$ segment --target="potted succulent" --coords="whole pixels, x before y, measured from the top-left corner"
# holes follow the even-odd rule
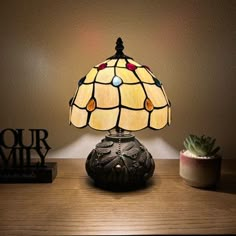
[[[216,186],[220,178],[221,162],[221,156],[216,155],[220,148],[219,146],[215,147],[215,140],[210,137],[203,135],[199,137],[195,135],[189,135],[184,142],[185,150],[180,152],[180,176],[183,178],[184,182],[191,186],[195,187],[204,188],[208,188]]]

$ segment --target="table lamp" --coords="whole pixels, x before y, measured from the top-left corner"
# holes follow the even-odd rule
[[[145,147],[135,137],[131,132],[141,130],[148,127],[155,130],[161,129],[171,122],[171,105],[168,99],[162,84],[147,66],[137,63],[130,57],[122,53],[124,48],[122,39],[118,38],[116,44],[116,53],[105,61],[93,67],[86,76],[79,80],[75,94],[70,101],[70,123],[79,128],[83,128],[88,126],[96,130],[105,131],[109,133],[96,146],[89,154],[86,161],[86,170],[88,174],[98,186],[106,188],[136,188],[144,185],[147,180],[152,176],[155,168],[155,164],[151,155]]]

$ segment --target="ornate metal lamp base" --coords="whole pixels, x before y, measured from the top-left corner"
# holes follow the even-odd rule
[[[121,134],[123,135],[115,134],[110,134],[105,137],[101,142],[97,144],[95,149],[92,150],[87,159],[86,164],[86,170],[88,174],[95,182],[95,184],[101,187],[111,189],[122,189],[137,188],[143,186],[148,179],[152,176],[155,168],[155,164],[153,159],[151,155],[148,151],[133,135],[129,134]]]

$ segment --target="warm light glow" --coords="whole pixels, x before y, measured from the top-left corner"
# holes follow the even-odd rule
[[[150,121],[150,126],[155,129],[160,129],[164,127],[167,123],[168,119],[168,109],[166,106],[165,108],[159,109],[154,109],[151,114]]]
[[[89,126],[95,129],[100,130],[109,130],[115,127],[119,110],[118,108],[114,108],[116,109],[111,109],[107,110],[97,109],[93,112],[91,114],[90,120],[89,122]]]
[[[123,82],[126,83],[136,83],[140,82],[138,78],[135,76],[133,72],[128,70],[125,68],[117,68],[116,71],[117,75],[121,78],[122,78]]]
[[[84,127],[87,123],[88,112],[84,109],[81,109],[75,106],[72,107],[71,116],[71,120],[72,124],[76,126],[77,127]]]
[[[89,85],[81,85],[78,90],[75,100],[75,102],[74,102],[77,106],[85,108],[90,99],[92,94],[93,88],[92,84]]]
[[[97,72],[97,69],[92,68],[89,73],[88,73],[84,82],[86,83],[90,83],[94,81],[94,78]]]
[[[97,65],[89,71],[85,78],[79,81],[77,91],[72,101],[70,119],[71,123],[78,127],[83,127],[87,125],[97,130],[110,130],[116,127],[131,131],[140,130],[149,127],[156,129],[160,129],[169,124],[171,120],[170,114],[170,104],[165,92],[162,84],[153,74],[147,66],[143,66],[131,59],[127,58],[111,58]]]
[[[97,84],[95,84],[95,94],[94,94],[97,101],[97,104],[98,108],[110,108],[115,107],[119,105],[119,100],[118,89],[111,85]]]
[[[126,130],[132,131],[139,130],[146,128],[148,125],[148,117],[149,115],[147,111],[146,110],[142,110],[136,111],[123,108],[121,108],[121,113],[119,122],[119,126]]]
[[[138,109],[142,109],[144,105],[144,102],[146,97],[143,88],[140,83],[132,85],[124,84],[120,87],[121,99],[121,104],[124,106],[131,108]]]
[[[96,82],[105,83],[111,83],[111,81],[114,75],[114,68],[108,68],[101,70],[98,72],[97,73]]]
[[[154,85],[144,84],[144,86],[146,90],[147,94],[149,98],[152,102],[155,107],[161,107],[167,105],[167,102],[163,92],[160,87]]]
[[[154,82],[153,78],[149,72],[148,73],[147,69],[143,68],[140,68],[136,70],[137,75],[138,75],[142,82],[151,83],[153,84]]]
[[[126,61],[125,59],[120,59],[119,61],[118,59],[117,67],[125,67],[127,62]]]

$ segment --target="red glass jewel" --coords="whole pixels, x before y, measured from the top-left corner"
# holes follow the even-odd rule
[[[100,64],[98,68],[98,70],[101,70],[106,68],[107,67],[107,63],[102,63],[104,64]]]
[[[134,64],[130,63],[127,63],[126,66],[126,68],[132,71],[133,71],[137,68]]]

